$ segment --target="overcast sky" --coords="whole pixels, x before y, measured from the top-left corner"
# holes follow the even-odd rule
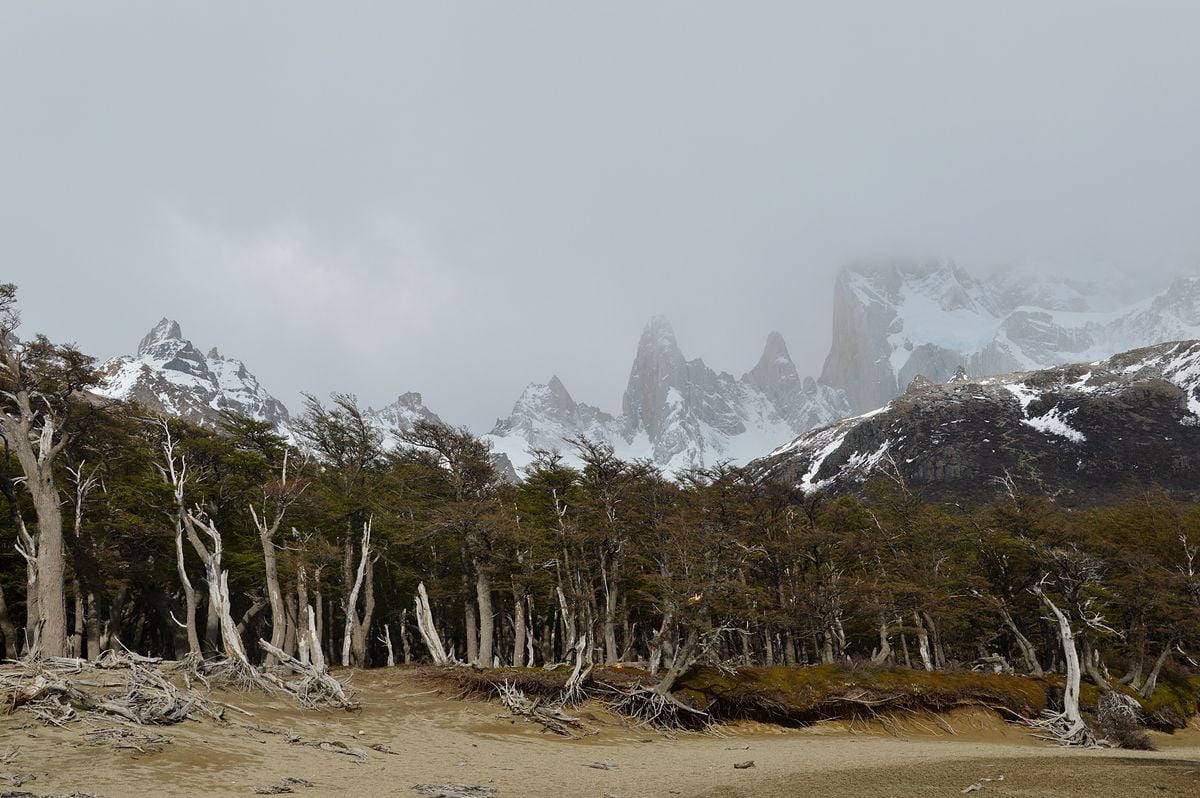
[[[270,391],[295,408],[300,391],[348,390],[377,407],[412,389],[447,420],[487,429],[528,383],[557,373],[576,397],[617,411],[640,329],[654,312],[670,317],[685,353],[739,375],[753,365],[771,328],[782,331],[802,372],[816,373],[829,346],[830,296],[835,269],[848,259],[896,253],[945,256],[976,272],[1014,263],[1051,263],[1079,275],[1119,267],[1157,279],[1200,262],[1200,2],[798,2],[236,2],[11,2],[0,6],[0,276],[20,286],[26,329],[77,342],[101,358],[130,352],[159,316],[172,316],[195,343],[243,358]]]

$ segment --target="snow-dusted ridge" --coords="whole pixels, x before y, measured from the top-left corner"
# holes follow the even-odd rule
[[[1074,495],[1114,488],[1131,478],[1187,492],[1200,492],[1200,341],[1192,340],[1139,348],[1097,362],[940,384],[916,379],[905,393],[880,409],[812,430],[750,465],[761,476],[790,482],[805,490],[852,490],[886,469],[899,473],[910,485],[967,495],[982,491],[1006,474],[1044,490],[1061,490]]]

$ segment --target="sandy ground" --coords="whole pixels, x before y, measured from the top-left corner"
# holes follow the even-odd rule
[[[903,729],[849,729],[838,723],[791,731],[751,723],[730,728],[721,736],[683,734],[672,740],[648,729],[628,726],[594,708],[587,714],[600,733],[584,739],[568,740],[542,732],[539,726],[510,718],[499,704],[449,699],[401,669],[357,673],[353,682],[365,707],[358,713],[304,712],[257,695],[231,695],[227,699],[255,714],[223,727],[211,722],[189,722],[161,729],[172,741],[146,753],[83,742],[79,723],[64,730],[32,724],[26,715],[0,716],[0,749],[19,747],[17,757],[0,767],[0,794],[13,774],[36,776],[21,787],[36,794],[82,790],[114,798],[150,796],[245,796],[290,777],[306,779],[315,786],[294,788],[302,796],[413,796],[412,785],[453,783],[493,785],[497,798],[655,798],[659,796],[748,797],[849,796],[955,796],[978,781],[980,796],[1200,796],[1200,730],[1154,736],[1159,752],[1077,751],[1045,746],[1022,731],[981,714],[961,714],[950,719],[953,734],[929,719],[906,722]],[[241,723],[294,732],[303,741],[336,741],[360,748],[382,743],[397,752],[395,756],[371,750],[369,761],[358,765],[348,757],[244,728]],[[755,767],[737,770],[732,765],[750,760]],[[612,769],[588,767],[606,762]]]

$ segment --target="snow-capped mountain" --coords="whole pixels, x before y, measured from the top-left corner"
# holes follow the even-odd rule
[[[520,467],[529,462],[530,447],[570,451],[566,439],[580,434],[610,442],[618,454],[627,458],[648,458],[671,471],[728,460],[743,462],[808,428],[844,415],[849,409],[839,393],[810,379],[800,379],[780,334],[771,333],[759,363],[739,380],[728,373],[713,371],[700,359],[687,360],[679,347],[669,322],[656,316],[642,333],[623,399],[621,416],[614,416],[589,405],[576,402],[557,378],[527,387],[509,417],[500,420],[487,438]]]
[[[135,402],[152,411],[181,417],[208,427],[219,427],[222,412],[231,412],[274,425],[286,433],[289,417],[287,408],[264,389],[257,379],[240,360],[223,357],[214,346],[206,355],[184,338],[178,322],[162,318],[141,341],[135,355],[115,358],[100,365],[101,381],[95,392],[106,397]]]
[[[961,364],[971,376],[992,375],[1107,357],[1116,352],[1165,341],[1200,337],[1200,277],[1178,278],[1164,291],[1143,301],[1121,305],[1086,282],[1041,274],[1007,273],[981,281],[953,264],[931,263],[856,264],[842,270],[835,284],[833,342],[820,380],[844,392],[855,413],[877,408],[902,392],[917,374],[938,382],[948,379]]]
[[[497,451],[507,451],[511,457],[518,456],[523,463],[529,459],[524,450],[530,448],[563,450],[567,448],[566,439],[580,435],[595,439],[611,441],[621,438],[622,422],[613,416],[585,403],[577,403],[557,376],[553,376],[547,384],[532,383],[526,387],[507,418],[498,420],[489,437]]]
[[[879,409],[813,430],[750,465],[751,470],[765,477],[787,481],[806,490],[851,491],[882,471],[901,474],[911,487],[927,492],[967,496],[996,493],[999,478],[1011,477],[1020,489],[1052,493],[1067,501],[1086,502],[1091,495],[1110,494],[1130,481],[1143,485],[1156,484],[1195,499],[1200,490],[1200,340],[1160,344],[1119,354],[1106,360],[995,377],[955,379],[939,385],[922,378],[911,381],[905,393]]]

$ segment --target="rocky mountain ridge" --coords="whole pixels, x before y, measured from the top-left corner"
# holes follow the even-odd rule
[[[879,475],[899,476],[910,488],[929,494],[962,497],[996,492],[999,481],[1009,479],[1022,490],[1046,491],[1066,502],[1083,502],[1129,485],[1158,485],[1193,499],[1200,495],[1200,341],[1191,340],[1135,349],[1101,361],[979,379],[961,377],[942,384],[915,378],[904,393],[879,409],[812,430],[750,465],[751,470],[765,478],[785,481],[808,491],[853,491]]]
[[[648,458],[670,471],[713,464],[723,459],[743,463],[785,438],[846,413],[848,408],[840,395],[811,379],[801,380],[780,334],[772,332],[756,366],[740,378],[710,369],[701,358],[687,359],[680,348],[670,323],[658,316],[648,324],[641,335],[624,395],[621,416],[613,415],[573,399],[557,376],[545,384],[528,385],[508,417],[500,420],[486,438],[519,467],[530,461],[529,447],[548,448],[570,451],[566,439],[580,435],[608,441],[623,458]]]

